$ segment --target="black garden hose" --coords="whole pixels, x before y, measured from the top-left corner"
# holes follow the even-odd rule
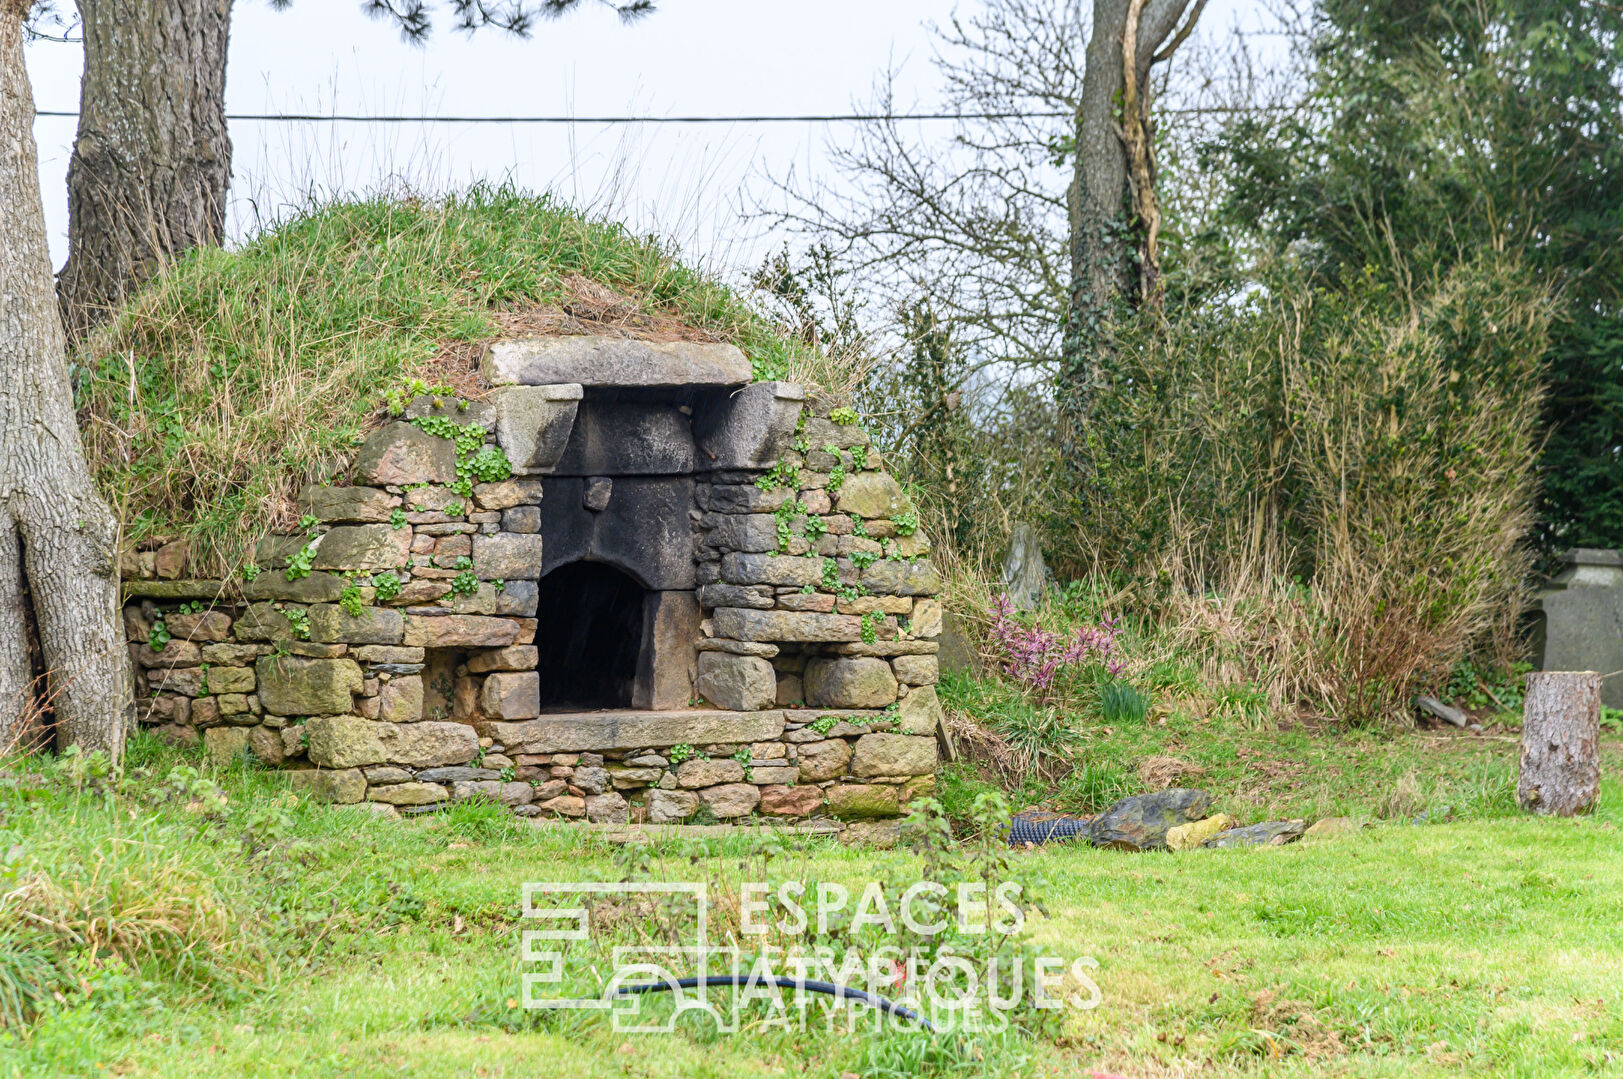
[[[782,976],[729,975],[704,975],[664,981],[632,984],[618,987],[617,994],[657,992],[715,986],[745,986],[769,983],[777,988],[807,990],[827,995],[855,1000],[867,1004],[895,1017],[916,1022],[926,1030],[934,1032],[934,1026],[917,1012],[877,994],[827,981],[798,979]]]
[[[1040,845],[1045,843],[1079,838],[1085,841],[1090,827],[1090,821],[1057,816],[1046,820],[1034,820],[1018,815],[1011,820],[1008,840],[1009,846],[1022,846],[1026,844]]]

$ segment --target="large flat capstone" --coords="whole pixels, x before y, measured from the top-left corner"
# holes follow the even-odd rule
[[[700,710],[672,711],[615,711],[555,714],[520,722],[489,722],[481,725],[481,732],[513,751],[532,753],[576,752],[661,747],[686,743],[696,745],[719,742],[738,743],[776,740],[782,736],[786,720],[782,710],[743,712]]]
[[[554,337],[509,339],[493,342],[482,360],[483,376],[493,385],[546,385],[574,383],[589,387],[665,387],[688,386],[717,387],[745,385],[751,381],[753,369],[741,350],[729,344],[686,342],[651,342],[599,336],[582,335]]]

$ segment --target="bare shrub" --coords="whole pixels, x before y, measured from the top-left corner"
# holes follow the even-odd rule
[[[1140,601],[1204,654],[1213,675],[1235,675],[1264,685],[1278,708],[1295,706],[1349,723],[1395,719],[1418,683],[1453,666],[1472,643],[1502,634],[1507,611],[1519,611],[1530,561],[1524,538],[1531,523],[1536,421],[1543,396],[1537,373],[1549,320],[1548,292],[1512,262],[1486,257],[1425,282],[1395,274],[1396,286],[1367,275],[1332,294],[1279,277],[1244,312],[1198,317],[1128,342],[1088,437],[1087,485],[1071,504],[1076,527],[1056,537],[1063,561],[1132,580]]]

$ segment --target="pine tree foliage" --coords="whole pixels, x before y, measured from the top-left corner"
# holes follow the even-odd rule
[[[1392,262],[1392,253],[1441,271],[1487,252],[1514,253],[1556,289],[1560,303],[1543,362],[1549,388],[1541,471],[1540,539],[1546,547],[1623,546],[1623,9],[1614,4],[1578,4],[1565,0],[1323,0],[1316,15],[1312,90],[1300,109],[1284,116],[1252,116],[1232,126],[1208,165],[1233,175],[1226,218],[1276,252],[1302,260],[1321,284]]]

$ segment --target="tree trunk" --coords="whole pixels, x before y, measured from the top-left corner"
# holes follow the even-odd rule
[[[110,307],[135,291],[171,259],[192,247],[220,242],[232,149],[225,120],[224,97],[231,0],[78,0],[84,28],[85,60],[77,137],[69,169],[69,254],[57,285],[64,320],[73,338],[97,323]]]
[[[1528,673],[1525,699],[1517,801],[1529,812],[1567,816],[1593,811],[1599,792],[1599,722],[1601,707],[1601,676],[1594,672],[1543,672]]]
[[[1147,294],[1153,304],[1159,293],[1159,269],[1156,251],[1159,217],[1154,198],[1153,130],[1150,126],[1150,71],[1153,63],[1165,59],[1189,34],[1205,0],[1197,0],[1189,19],[1165,50],[1161,48],[1177,27],[1190,0],[1095,0],[1082,89],[1075,116],[1075,154],[1068,198],[1071,287],[1061,380],[1062,401],[1075,420],[1084,415],[1102,375],[1111,325],[1120,307],[1136,307]],[[1142,270],[1135,279],[1135,262]]]
[[[122,748],[129,698],[128,656],[117,619],[116,520],[94,488],[76,427],[66,367],[64,334],[53,293],[32,126],[34,109],[22,51],[22,22],[29,0],[0,0],[0,307],[0,449],[0,745],[14,741],[31,704],[31,676],[22,608],[25,594],[33,607],[45,671],[45,693],[54,712],[57,745],[104,751],[116,758]]]

